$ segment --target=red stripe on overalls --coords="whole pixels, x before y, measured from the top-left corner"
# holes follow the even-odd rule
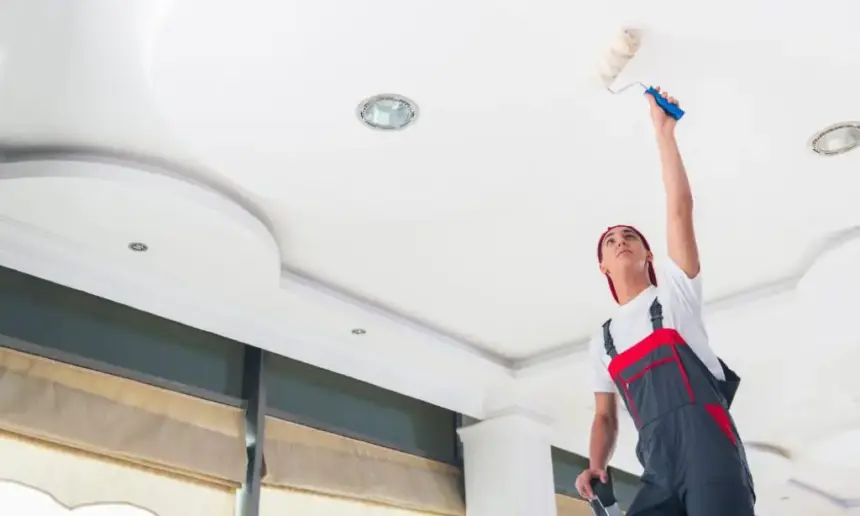
[[[611,360],[608,368],[610,375],[617,385],[621,386],[631,411],[631,415],[639,422],[638,415],[628,391],[628,386],[631,382],[640,377],[649,370],[661,365],[676,361],[692,403],[695,401],[693,390],[685,368],[678,353],[677,346],[687,344],[676,330],[667,328],[661,328],[654,331],[644,339],[630,348],[617,355]],[[673,356],[668,358],[655,361],[649,364],[639,372],[631,377],[626,379],[621,376],[622,372],[644,360],[647,356],[662,346],[672,346]]]

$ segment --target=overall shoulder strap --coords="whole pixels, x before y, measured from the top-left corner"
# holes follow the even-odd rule
[[[607,355],[614,359],[618,354],[616,349],[614,345],[614,341],[610,331],[610,325],[613,320],[609,319],[602,325],[603,329],[604,345]]]
[[[655,331],[663,328],[663,315],[662,306],[660,303],[658,298],[655,298],[649,309],[652,325],[652,329]]]

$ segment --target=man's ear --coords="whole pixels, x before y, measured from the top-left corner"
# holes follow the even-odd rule
[[[601,274],[609,276],[609,272],[608,269],[605,268],[602,263],[601,263],[599,267]]]
[[[654,261],[653,253],[650,251],[648,251],[646,255],[646,261],[652,264],[653,266],[653,259]]]

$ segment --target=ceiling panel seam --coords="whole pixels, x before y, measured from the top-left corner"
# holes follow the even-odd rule
[[[844,499],[831,494],[819,487],[794,479],[790,479],[789,482],[799,488],[809,493],[817,496],[842,509],[851,509],[856,507],[860,507],[860,498],[849,499]]]

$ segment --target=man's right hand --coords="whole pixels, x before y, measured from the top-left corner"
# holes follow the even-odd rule
[[[606,470],[601,470],[589,468],[581,472],[577,478],[575,484],[578,492],[585,500],[594,500],[596,496],[593,491],[591,485],[593,479],[598,479],[604,483],[608,483],[608,475]]]

